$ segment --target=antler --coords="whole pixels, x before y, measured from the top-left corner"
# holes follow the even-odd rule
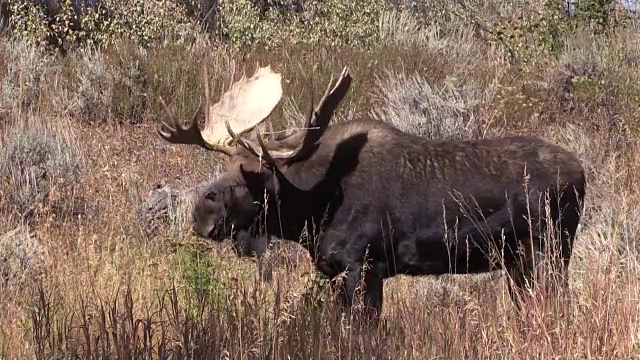
[[[347,67],[344,67],[335,85],[331,88],[332,77],[322,98],[313,112],[310,112],[306,122],[306,131],[303,140],[294,150],[287,152],[270,153],[263,141],[261,134],[257,133],[258,142],[262,151],[262,155],[269,162],[274,163],[275,159],[283,159],[290,163],[306,156],[313,146],[325,132],[339,103],[345,96],[350,86],[352,79],[348,71]]]
[[[172,143],[195,144],[210,150],[219,151],[228,155],[233,154],[233,149],[230,144],[237,137],[252,130],[267,119],[281,99],[282,95],[281,75],[272,71],[270,65],[263,67],[259,67],[249,79],[244,74],[241,80],[234,82],[215,104],[210,105],[210,101],[207,68],[203,69],[205,85],[205,97],[206,103],[204,128],[200,129],[197,123],[197,118],[192,119],[191,124],[184,126],[178,125],[173,115],[160,97],[160,102],[171,118],[172,126],[162,121],[162,127],[158,131],[161,137]],[[243,141],[238,141],[238,144],[244,147],[248,145]],[[239,129],[236,133],[231,129],[231,125]]]

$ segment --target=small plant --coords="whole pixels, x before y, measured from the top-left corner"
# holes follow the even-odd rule
[[[205,303],[214,307],[214,309],[225,309],[228,305],[230,290],[219,278],[221,264],[214,261],[211,256],[201,248],[196,245],[189,244],[179,245],[175,255],[175,260],[177,265],[180,270],[179,281],[184,287],[184,296],[188,303],[193,304],[201,304]],[[195,313],[199,310],[195,308],[191,308]]]

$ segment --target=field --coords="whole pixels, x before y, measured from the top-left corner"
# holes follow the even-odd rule
[[[640,30],[635,20],[598,32],[580,25],[560,34],[553,52],[514,31],[511,43],[480,35],[479,22],[464,17],[430,25],[419,22],[409,13],[385,11],[375,21],[375,39],[369,44],[310,44],[281,41],[275,46],[235,47],[217,42],[198,32],[188,40],[143,44],[120,39],[101,47],[81,46],[63,56],[4,34],[0,42],[0,359],[55,358],[374,359],[627,359],[640,357]],[[258,273],[254,259],[236,257],[228,243],[205,243],[190,234],[191,187],[214,178],[224,165],[220,156],[193,146],[167,144],[156,133],[160,120],[167,118],[157,98],[161,96],[176,115],[187,122],[203,103],[202,65],[207,66],[212,94],[218,97],[233,79],[252,74],[257,64],[266,65],[283,74],[284,99],[267,124],[277,131],[302,124],[313,94],[317,101],[331,78],[347,65],[354,79],[349,94],[339,108],[334,121],[348,121],[350,116],[368,114],[429,138],[474,138],[533,133],[577,152],[587,171],[587,200],[570,269],[572,302],[564,307],[533,302],[524,313],[515,313],[501,272],[479,276],[397,277],[386,281],[382,326],[357,330],[333,306],[323,280],[316,277],[308,254],[297,244],[276,241],[268,256],[267,276]]]

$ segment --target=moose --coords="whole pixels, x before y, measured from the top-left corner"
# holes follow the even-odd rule
[[[226,169],[197,199],[193,213],[193,230],[200,237],[217,241],[231,238],[239,255],[263,254],[269,236],[300,243],[309,252],[317,270],[331,279],[344,275],[337,290],[342,304],[348,308],[356,304],[355,290],[360,288],[366,316],[373,320],[380,319],[383,302],[383,280],[399,274],[411,275],[472,274],[504,269],[510,276],[509,291],[514,301],[531,285],[539,271],[554,278],[552,290],[566,290],[569,264],[585,195],[585,173],[577,156],[562,147],[533,136],[515,136],[469,140],[430,140],[405,132],[382,120],[361,116],[329,125],[336,109],[348,92],[352,79],[346,66],[332,87],[332,80],[314,110],[312,105],[302,130],[279,138],[265,136],[255,128],[269,117],[282,97],[281,74],[274,72],[270,65],[257,69],[252,77],[245,76],[231,85],[216,104],[210,105],[208,83],[205,78],[206,111],[202,130],[195,117],[188,125],[179,125],[165,103],[159,100],[172,119],[162,122],[158,132],[167,142],[197,145],[226,155],[229,159]],[[254,140],[245,135],[252,132]]]

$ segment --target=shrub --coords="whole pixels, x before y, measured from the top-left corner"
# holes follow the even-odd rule
[[[573,19],[587,25],[596,33],[600,33],[604,31],[612,25],[616,19],[612,16],[617,2],[616,0],[582,0],[571,3]]]
[[[482,99],[480,89],[471,83],[458,85],[454,79],[447,79],[441,87],[436,87],[432,85],[421,75],[417,73],[409,76],[388,71],[385,77],[378,77],[377,82],[377,98],[382,104],[371,114],[375,117],[391,123],[402,130],[432,139],[454,139],[474,137],[473,112],[474,108],[481,103]]]
[[[533,2],[525,0],[513,0],[505,2],[477,2],[468,0],[459,2],[460,8],[455,10],[466,22],[474,24],[482,31],[482,35],[487,41],[498,45],[505,50],[508,58],[526,64],[544,59],[544,55],[556,53],[561,33],[567,26],[562,8],[556,0],[549,0]]]
[[[46,7],[42,6],[38,6],[31,1],[7,1],[7,9],[9,13],[9,22],[14,36],[32,46],[40,46],[45,45],[50,34],[50,31],[47,27],[47,18]]]
[[[91,47],[85,47],[72,54],[72,60],[75,77],[74,85],[70,91],[73,95],[69,111],[73,116],[99,122],[108,118],[110,114],[113,99],[114,83],[117,77],[113,70],[109,68],[105,60],[103,53]]]
[[[119,42],[113,52],[110,52],[110,57],[109,68],[113,82],[112,98],[110,102],[111,108],[110,113],[118,119],[126,123],[139,123],[147,113],[148,97],[151,89],[149,88],[148,79],[152,74],[149,73],[149,68],[151,64],[149,53],[145,48],[131,43],[132,42],[122,43]]]
[[[152,1],[138,0],[104,0],[106,6],[112,19],[108,23],[108,29],[104,35],[97,32],[97,36],[103,35],[105,39],[97,39],[98,43],[112,42],[117,39],[129,39],[140,45],[145,46],[157,41],[175,41],[180,42],[190,38],[193,34],[199,32],[196,24],[188,18],[182,2],[169,0]]]
[[[559,55],[560,65],[564,67],[568,72],[574,76],[585,77],[596,77],[601,74],[603,65],[603,59],[597,49],[594,36],[584,31],[582,31],[571,37],[567,37],[564,43],[562,50]]]
[[[229,298],[231,294],[228,284],[225,284],[220,277],[224,270],[223,263],[218,262],[207,254],[204,250],[196,246],[190,244],[186,244],[178,247],[174,258],[175,264],[179,270],[179,276],[182,284],[184,284],[185,297],[196,300],[206,298],[206,302],[218,309],[225,309],[229,307]],[[202,300],[195,302],[194,306],[186,306],[197,312],[198,308],[196,304],[201,303]]]
[[[382,14],[380,20],[380,40],[382,45],[403,51],[411,50],[424,54],[432,54],[442,57],[457,76],[468,76],[473,72],[477,73],[483,71],[496,72],[495,68],[504,69],[500,62],[496,62],[487,43],[475,35],[478,30],[476,26],[459,21],[452,22],[446,27],[436,24],[425,24],[415,15],[407,11],[392,10]],[[505,56],[496,50],[496,57]],[[484,65],[479,70],[477,65],[480,61]]]
[[[17,37],[37,46],[52,46],[66,53],[68,48],[77,43],[102,44],[112,44],[120,39],[126,39],[145,47],[161,42],[193,42],[201,31],[200,24],[205,24],[212,33],[240,48],[256,46],[276,47],[285,43],[322,44],[334,46],[344,45],[362,47],[374,45],[379,40],[378,20],[382,11],[388,7],[386,0],[357,0],[346,2],[342,0],[321,0],[306,1],[303,7],[286,0],[284,6],[260,6],[253,0],[218,1],[217,5],[210,2],[195,5],[193,1],[160,0],[151,2],[140,0],[104,0],[98,5],[74,8],[74,0],[61,0],[59,8],[38,4],[32,0],[10,5],[11,23]],[[281,10],[297,8],[301,11]]]
[[[14,109],[18,107],[25,108],[30,107],[36,103],[40,95],[42,78],[50,68],[50,59],[39,51],[37,47],[28,44],[28,43],[16,40],[4,42],[0,45],[0,50],[4,53],[6,65],[6,75],[1,81],[2,89],[0,93],[0,108],[7,110]]]
[[[37,126],[14,128],[5,134],[0,152],[0,175],[3,197],[0,201],[0,206],[10,214],[16,215],[25,220],[31,220],[42,215],[47,215],[47,210],[54,210],[53,215],[69,215],[75,211],[73,197],[82,167],[82,155],[74,139],[64,132],[54,132],[43,126]]]
[[[44,248],[30,232],[26,226],[21,225],[12,230],[0,235],[0,287],[3,291],[8,288],[17,286],[26,285],[31,281],[35,280],[42,272],[44,264]]]

